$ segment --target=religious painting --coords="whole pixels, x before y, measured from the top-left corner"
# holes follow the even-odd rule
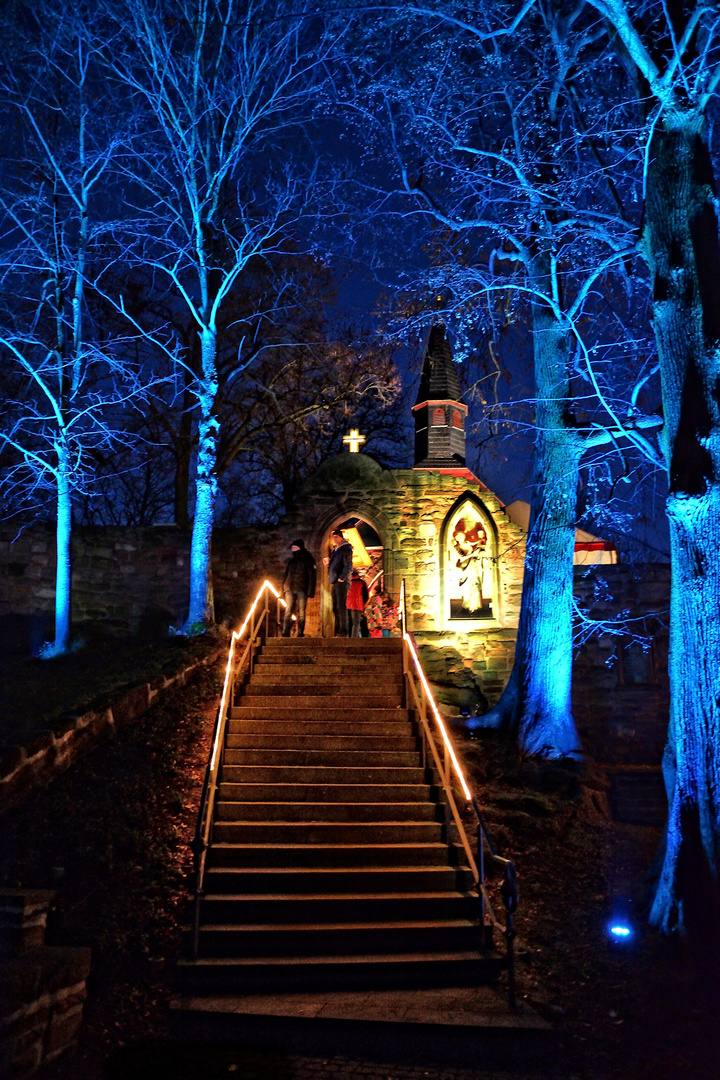
[[[473,504],[466,502],[453,517],[446,532],[445,571],[445,594],[449,602],[449,619],[454,620],[477,620],[493,618],[493,569],[488,532]]]

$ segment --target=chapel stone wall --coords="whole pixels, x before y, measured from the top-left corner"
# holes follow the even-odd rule
[[[385,584],[395,602],[398,598],[403,577],[405,581],[410,628],[420,645],[434,645],[460,655],[486,700],[491,704],[498,700],[513,664],[521,597],[526,535],[505,516],[501,503],[466,471],[446,472],[426,470],[384,470],[368,455],[343,455],[328,460],[306,484],[294,514],[280,522],[284,530],[303,536],[317,559],[331,527],[352,515],[364,518],[377,530],[384,544]],[[444,615],[441,596],[441,545],[443,525],[450,511],[468,493],[482,506],[494,530],[494,548],[497,559],[497,609],[494,619],[477,623],[475,628],[456,628]]]

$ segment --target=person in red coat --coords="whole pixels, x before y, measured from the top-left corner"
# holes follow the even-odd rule
[[[361,578],[357,570],[352,570],[350,585],[348,592],[346,604],[350,616],[351,626],[350,637],[361,637],[361,621],[364,609],[368,599],[368,590],[366,584]]]

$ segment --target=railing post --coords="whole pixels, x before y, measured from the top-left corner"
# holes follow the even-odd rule
[[[479,889],[481,916],[481,947],[483,952],[488,952],[492,947],[492,923],[488,923],[488,917],[484,886],[485,882],[484,855],[485,840],[481,823],[478,820],[477,830],[478,869],[479,879],[478,885]]]
[[[514,939],[516,935],[513,918],[519,902],[519,890],[517,878],[513,862],[509,861],[506,867],[505,879],[501,887],[501,895],[506,911],[506,929],[505,934],[507,945],[508,985],[508,998],[510,1007],[513,1011],[516,1007],[515,988],[514,955]]]

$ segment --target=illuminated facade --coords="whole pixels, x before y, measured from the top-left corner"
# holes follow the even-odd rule
[[[373,576],[381,566],[384,586],[395,602],[405,579],[410,627],[418,643],[452,647],[461,654],[490,703],[498,698],[512,667],[520,604],[525,550],[525,531],[509,519],[499,499],[465,466],[465,405],[459,401],[460,390],[444,329],[435,326],[428,341],[417,402],[413,410],[416,431],[414,468],[385,470],[367,453],[343,453],[327,460],[305,484],[294,513],[280,522],[281,531],[303,536],[321,566],[332,530],[342,524],[371,531],[380,543],[381,565],[374,554]],[[308,606],[308,628],[315,633],[332,634],[332,621],[328,588],[321,588],[313,606]]]

